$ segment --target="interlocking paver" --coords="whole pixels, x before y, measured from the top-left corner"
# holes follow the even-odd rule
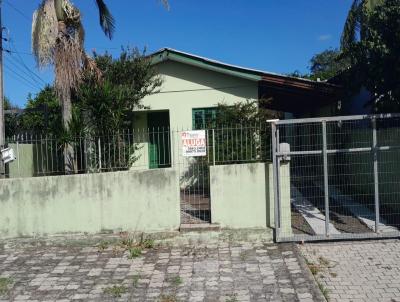
[[[317,265],[318,269],[316,276],[318,281],[323,287],[327,288],[330,301],[384,301],[391,302],[400,301],[400,241],[396,239],[391,240],[362,241],[350,242],[337,242],[315,243],[304,244],[299,246],[301,251],[310,264]]]
[[[64,302],[79,301],[233,301],[323,301],[322,297],[295,245],[287,245],[236,243],[203,244],[195,247],[187,246],[169,248],[161,246],[143,251],[141,257],[130,259],[127,251],[115,248],[116,242],[101,250],[92,241],[65,243],[55,242],[51,240],[37,241],[24,239],[0,242],[0,277],[12,281],[7,294],[0,297],[0,301],[60,301]],[[102,240],[99,236],[98,244]]]

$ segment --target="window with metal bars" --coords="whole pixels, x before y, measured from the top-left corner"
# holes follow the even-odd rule
[[[197,108],[192,110],[193,130],[207,129],[214,128],[215,128],[216,124],[217,107],[211,107],[209,108]]]

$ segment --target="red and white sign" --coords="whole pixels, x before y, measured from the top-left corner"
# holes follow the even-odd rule
[[[186,157],[190,157],[205,156],[207,155],[206,144],[206,131],[204,130],[194,130],[192,131],[185,131],[181,133],[182,146],[183,150],[183,156]]]

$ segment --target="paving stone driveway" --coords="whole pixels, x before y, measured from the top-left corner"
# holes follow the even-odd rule
[[[0,294],[3,287],[3,293],[0,301],[145,301],[160,301],[164,302],[185,301],[323,301],[322,296],[315,283],[302,258],[298,258],[299,253],[295,245],[230,244],[222,242],[214,245],[191,247],[159,247],[146,250],[137,258],[129,259],[130,252],[121,250],[112,244],[94,248],[93,243],[88,245],[41,243],[26,240],[22,242],[14,241],[6,244],[0,242]],[[8,293],[4,289],[8,282]]]
[[[328,289],[329,300],[345,302],[348,301],[387,301],[389,302],[400,301],[400,240],[383,240],[347,242],[335,242],[327,243],[307,244],[300,246],[301,251],[308,261],[321,284]]]

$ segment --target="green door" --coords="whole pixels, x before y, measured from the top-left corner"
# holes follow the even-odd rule
[[[169,117],[169,111],[161,111],[159,112],[149,112],[147,116],[148,125],[149,129],[149,167],[150,169],[170,167],[171,166],[170,145]]]

